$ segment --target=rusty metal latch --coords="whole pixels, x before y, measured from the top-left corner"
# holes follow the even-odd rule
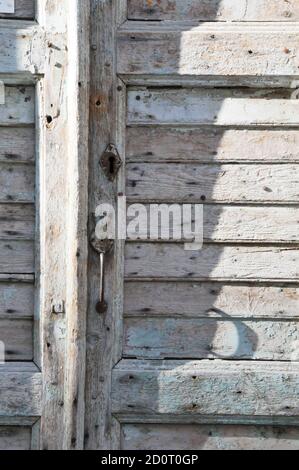
[[[100,258],[100,279],[99,296],[99,300],[96,305],[96,309],[97,313],[102,314],[106,313],[108,309],[108,305],[105,299],[105,256],[112,250],[113,246],[113,240],[97,240],[94,234],[90,240],[91,245],[95,251],[99,254]]]
[[[108,180],[112,182],[115,181],[115,180],[122,165],[122,161],[115,145],[113,144],[109,144],[106,149],[102,155],[100,159],[100,164]]]

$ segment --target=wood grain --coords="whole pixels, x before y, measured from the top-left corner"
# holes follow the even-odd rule
[[[279,163],[292,162],[299,162],[299,134],[297,130],[284,129],[284,130],[268,128],[267,130],[255,129],[228,129],[216,127],[195,127],[191,128],[177,127],[172,128],[162,127],[138,127],[127,127],[126,151],[127,163],[137,163],[146,162],[153,163],[176,162],[196,162],[201,163],[224,162],[247,162],[266,163],[275,162]]]
[[[230,319],[224,311],[221,319],[204,319],[142,318],[130,318],[125,321],[124,340],[124,357],[152,359],[166,359],[173,358],[184,359],[191,358],[203,359],[250,360],[285,361],[299,359],[299,326],[297,322],[290,322]]]
[[[208,23],[197,25],[191,25],[187,22],[183,23],[168,22],[147,24],[143,21],[128,21],[118,32],[118,73],[130,83],[130,78],[138,75],[162,77],[170,77],[179,76],[183,81],[185,77],[212,76],[266,76],[270,77],[285,76],[298,76],[298,57],[296,53],[297,47],[298,24],[293,22],[291,26],[281,23],[264,23],[251,25],[250,23]]]
[[[16,19],[0,19],[0,37],[1,49],[0,53],[1,73],[8,75],[13,75],[13,79],[8,80],[12,83],[18,82],[22,84],[30,82],[34,84],[34,74],[40,75],[44,72],[46,43],[44,30],[37,24],[31,21]]]
[[[180,20],[187,21],[259,21],[299,21],[299,7],[296,0],[291,0],[287,2],[283,0],[252,0],[248,2],[245,0],[225,0],[220,2],[219,0],[155,0],[128,0],[128,18],[134,20],[167,20],[176,21]]]
[[[26,204],[22,205],[16,204],[0,204],[0,239],[15,239],[22,239],[33,240],[35,236],[35,209],[33,205]]]
[[[190,202],[194,203],[213,202],[240,203],[244,202],[255,203],[261,202],[266,203],[277,203],[281,202],[294,204],[299,202],[298,186],[299,182],[296,165],[281,165],[277,164],[265,165],[244,165],[224,164],[220,165],[190,164],[156,164],[140,163],[140,164],[127,164],[127,196],[129,201],[158,202]]]
[[[204,240],[208,242],[220,242],[255,243],[259,242],[266,243],[297,243],[299,236],[299,209],[296,207],[254,206],[244,205],[238,206],[218,204],[205,204],[203,207],[203,230]],[[168,216],[171,205],[165,209],[165,219],[162,226],[161,220],[155,215],[159,212],[155,210],[154,215],[151,215],[150,224],[141,224],[136,228],[134,220],[138,211],[136,205],[136,212],[128,203],[128,210],[133,211],[127,216],[128,230],[128,238],[135,240],[137,235],[139,240],[152,240],[151,233],[160,236],[163,228],[167,226]],[[169,225],[176,230],[171,229],[171,240],[178,241],[187,240],[188,228],[182,217],[175,219]],[[151,208],[148,204],[144,204],[147,214],[151,214]],[[183,214],[183,205],[178,204],[178,214]],[[159,206],[161,213],[163,213],[163,205]],[[144,198],[141,190],[140,195],[140,199]],[[159,197],[158,192],[154,197]]]
[[[119,172],[118,181],[113,184],[110,183],[99,164],[99,157],[109,143],[114,142],[123,161],[125,161],[124,141],[125,130],[126,88],[123,83],[117,76],[117,60],[115,52],[116,29],[126,18],[126,1],[121,0],[117,2],[92,0],[91,31],[91,42],[97,49],[92,52],[91,59],[90,133],[89,200],[89,229],[91,234],[94,229],[94,213],[98,205],[104,202],[114,205],[116,193],[125,191],[124,176],[124,166]],[[99,255],[90,250],[88,274],[89,300],[87,320],[87,367],[85,400],[86,404],[85,433],[85,449],[90,450],[120,449],[120,425],[111,413],[111,369],[121,358],[122,326],[123,268],[123,243],[115,242],[114,252],[105,260],[105,293],[108,310],[105,316],[99,316],[94,308],[99,299]]]
[[[8,362],[14,361],[18,362],[25,361],[33,361],[33,318],[30,319],[12,318],[12,314],[10,319],[4,319],[0,317],[0,341],[4,344],[5,350],[5,361]]]
[[[34,243],[31,241],[26,241],[18,240],[20,241],[8,240],[0,240],[0,273],[4,274],[8,273],[13,274],[33,274],[35,269],[34,264]]]
[[[0,405],[0,415],[3,417],[36,417],[40,416],[41,412],[42,375],[36,366],[32,363],[8,363],[10,364],[0,365],[0,392],[1,396]]]
[[[33,318],[34,308],[34,285],[30,284],[23,284],[15,282],[7,283],[0,282],[0,318]]]
[[[171,278],[189,279],[238,280],[252,280],[290,281],[294,282],[299,280],[299,250],[294,247],[265,247],[206,245],[202,250],[191,252],[185,251],[183,244],[174,244],[130,243],[126,247],[125,274],[127,278],[137,278],[141,279],[148,278],[164,279]]]
[[[233,450],[299,450],[299,427],[274,426],[235,425],[183,424],[178,425],[174,424],[128,424],[122,426],[122,450],[187,450],[224,450],[228,451]]]
[[[125,282],[124,313],[125,317],[152,317],[191,318],[220,318],[224,316],[228,318],[255,318],[292,320],[299,317],[299,291],[298,287],[272,286],[258,286],[247,284],[237,285],[231,284],[207,282],[203,283],[187,282]]]
[[[5,128],[1,127],[0,130],[0,162],[4,162],[19,163],[23,162],[32,163],[35,161],[35,130],[32,128]]]
[[[294,363],[248,362],[220,361],[158,361],[122,360],[113,372],[113,411],[121,421],[123,415],[150,417],[155,420],[162,415],[176,417],[183,416],[190,422],[196,416],[202,415],[221,416],[249,416],[252,420],[257,417],[276,416],[290,417],[298,415],[298,364]]]
[[[233,89],[178,89],[149,89],[145,90],[131,89],[128,93],[128,125],[196,125],[235,126],[298,126],[299,122],[298,115],[298,101],[290,98],[291,92],[278,90],[266,91],[260,90],[256,91]]]
[[[3,126],[29,125],[33,125],[35,121],[35,94],[34,87],[26,86],[17,86],[19,87],[5,86],[5,104],[0,106],[0,125]],[[28,150],[32,149],[32,143]],[[1,29],[0,31],[0,41],[1,39]],[[18,141],[16,136],[16,142]],[[11,148],[13,149],[13,143]]]
[[[4,202],[33,203],[35,199],[35,170],[34,166],[23,164],[18,164],[0,163],[0,202]]]
[[[21,451],[30,450],[31,446],[31,431],[30,427],[16,426],[0,426],[0,451]]]

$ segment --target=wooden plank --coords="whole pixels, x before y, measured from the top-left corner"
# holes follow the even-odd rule
[[[35,209],[33,205],[4,204],[0,204],[0,239],[22,239],[33,240],[35,236]]]
[[[295,287],[275,286],[233,285],[223,283],[153,282],[125,282],[124,311],[125,317],[155,317],[188,318],[222,318],[223,314],[229,318],[250,318],[281,319],[285,320],[299,318],[299,288]]]
[[[23,164],[16,164],[0,163],[0,202],[8,202],[33,203],[35,199],[35,170],[34,166]]]
[[[216,319],[142,318],[130,318],[125,321],[124,342],[124,357],[151,359],[164,359],[171,358],[184,359],[191,358],[203,359],[248,360],[287,361],[299,358],[298,348],[299,344],[299,328],[297,322],[290,322],[230,319],[224,311],[221,315],[222,320]]]
[[[0,282],[0,318],[33,318],[34,306],[34,285],[30,284],[23,284],[15,282],[8,283],[4,283]]]
[[[17,86],[19,87],[5,86],[5,104],[0,106],[0,125],[3,126],[28,125],[33,125],[35,121],[35,92],[34,87],[30,86]],[[1,29],[0,31],[0,42],[1,40]],[[2,65],[1,58],[1,53],[0,56],[0,62]],[[11,147],[13,150],[13,143]]]
[[[175,244],[131,243],[126,245],[125,274],[127,278],[154,278],[161,279],[174,278],[188,279],[239,280],[255,280],[292,281],[298,281],[299,252],[298,248],[284,247],[265,247],[206,245],[202,250],[190,252],[184,250],[184,245]]]
[[[40,353],[37,360],[43,373],[43,393],[40,436],[40,450],[55,450],[62,449],[65,434],[64,419],[65,373],[66,317],[65,313],[67,268],[66,259],[68,212],[66,190],[68,186],[67,169],[70,156],[68,144],[68,127],[67,122],[73,118],[69,112],[67,102],[69,77],[67,65],[68,59],[68,42],[66,20],[67,10],[65,1],[49,3],[39,0],[37,20],[46,33],[48,47],[43,58],[45,75],[37,89],[39,110],[38,123],[39,146],[41,163],[39,177],[40,219],[40,251],[38,255],[42,261],[42,270],[39,277],[40,289],[40,311],[44,312],[40,317]],[[62,303],[61,314],[52,315],[55,303]]]
[[[15,8],[15,9],[14,13],[9,13],[5,14],[0,11],[0,18],[15,18],[30,19],[34,19],[35,15],[35,0],[14,0]]]
[[[71,6],[70,13],[66,18],[69,31],[68,38],[68,48],[71,52],[67,66],[71,77],[69,85],[68,98],[70,103],[68,112],[72,117],[69,124],[68,136],[69,144],[69,182],[68,196],[70,200],[69,217],[72,222],[67,232],[68,242],[68,257],[73,262],[68,264],[67,277],[67,309],[73,313],[67,316],[67,335],[65,347],[68,352],[65,362],[66,378],[65,376],[66,389],[65,398],[64,441],[63,448],[73,450],[80,450],[84,449],[85,420],[86,338],[86,328],[88,297],[88,240],[87,236],[88,216],[88,203],[89,127],[90,95],[90,28],[91,6],[89,0],[82,0]],[[66,2],[66,9],[70,4]]]
[[[85,431],[85,449],[92,450],[119,449],[120,426],[111,413],[111,370],[121,357],[123,300],[123,243],[116,242],[112,256],[107,257],[105,264],[105,292],[108,310],[105,316],[98,315],[95,310],[95,306],[99,299],[99,256],[90,249],[88,269],[89,302],[87,320],[87,368],[85,400],[86,404]],[[99,164],[98,156],[104,151],[109,143],[114,142],[122,158],[125,162],[124,142],[125,130],[126,88],[121,80],[117,78],[116,70],[115,37],[117,26],[126,19],[126,1],[121,0],[117,2],[92,0],[91,5],[91,43],[96,48],[91,55],[90,136],[89,199],[89,209],[90,231],[94,230],[94,213],[97,206],[103,202],[115,205],[115,193],[125,192],[124,175],[124,165],[121,169],[115,184],[110,183]]]
[[[0,406],[0,415],[3,417],[28,417],[40,416],[41,410],[42,376],[37,367],[32,363],[8,363],[10,364],[0,365],[0,391],[1,395]]]
[[[240,242],[252,243],[260,242],[267,243],[296,243],[299,238],[299,210],[297,207],[245,206],[213,205],[207,204],[203,206],[203,230],[204,240],[208,242]],[[162,226],[160,218],[155,216],[151,216],[150,224],[138,225],[138,234],[139,240],[151,240],[151,233],[157,233],[161,235]],[[184,223],[184,219],[180,217],[174,219],[169,225],[175,229],[171,233],[172,237],[172,241],[177,241],[186,240],[185,233],[189,233]],[[136,216],[134,212],[133,217],[128,217],[128,232],[129,236],[136,240],[136,228],[133,220]],[[151,207],[145,203],[147,214],[151,214]],[[179,204],[179,209],[178,213],[182,214],[183,206]],[[163,221],[163,227],[165,227],[168,221]],[[140,194],[140,199],[143,199],[142,190]],[[169,221],[169,216],[165,216]],[[130,224],[132,222],[132,229]]]
[[[298,75],[298,60],[296,54],[297,44],[298,26],[295,22],[291,25],[274,23],[270,24],[230,23],[232,24],[209,23],[198,25],[191,25],[186,22],[182,24],[169,22],[146,25],[144,21],[129,21],[119,30],[117,43],[118,49],[118,73],[128,81],[136,75],[175,76],[180,75],[181,79],[186,76],[209,76],[213,75],[226,76],[283,76],[287,75],[295,77]]]
[[[222,162],[253,162],[264,163],[275,162],[279,163],[292,162],[299,162],[299,130],[291,130],[269,129],[265,130],[255,129],[228,129],[216,127],[198,128],[191,128],[177,127],[173,128],[159,127],[127,127],[126,153],[127,162],[147,162],[152,163],[196,161],[201,163]]]
[[[4,274],[0,273],[0,282],[14,283],[29,284],[34,284],[35,278],[34,274],[14,274],[6,273]]]
[[[211,89],[150,89],[145,90],[139,89],[131,89],[128,93],[128,125],[206,125],[229,126],[298,126],[299,122],[298,115],[298,100],[290,99],[290,91],[281,91],[277,90],[267,91],[233,90],[225,89],[221,90]]]
[[[222,1],[218,0],[141,0],[128,0],[128,18],[134,20],[157,20],[162,21],[169,20],[176,21],[180,20],[187,21],[268,21],[299,21],[299,6],[297,0],[291,0],[287,2],[283,0],[252,0],[248,2],[245,0],[226,0]]]
[[[43,313],[40,317],[39,329],[41,333],[41,354],[37,350],[35,358],[43,372],[43,389],[42,414],[40,426],[40,448],[44,450],[82,449],[84,438],[85,343],[86,339],[87,269],[88,242],[87,237],[88,210],[87,205],[88,171],[88,132],[89,80],[89,53],[90,49],[89,34],[89,0],[75,2],[74,8],[69,8],[70,1],[48,2],[38,1],[38,21],[47,36],[47,51],[44,60],[44,76],[37,87],[39,111],[39,144],[41,164],[39,174],[40,218],[40,251],[37,255],[42,267],[38,282],[40,286],[40,297],[37,304]],[[36,307],[36,318],[39,313]]]
[[[224,164],[220,165],[192,164],[158,164],[140,163],[140,164],[127,164],[127,178],[126,193],[129,201],[155,202],[191,202],[196,203],[225,202],[242,203],[246,202],[253,203],[295,203],[299,203],[297,165],[282,165],[278,164],[264,165],[253,164],[247,165]]]
[[[33,82],[33,78],[32,74],[42,74],[44,70],[45,42],[44,32],[40,26],[30,21],[14,19],[7,21],[7,19],[0,19],[0,37],[1,49],[0,54],[1,74],[15,74],[25,78],[31,75],[31,82]]]
[[[32,128],[8,128],[2,127],[0,130],[0,162],[8,162],[23,163],[21,162],[33,163],[35,160],[35,130]]]
[[[26,427],[20,426],[21,427],[11,426],[0,426],[0,451],[21,451],[30,450],[31,445],[31,431],[30,427]]]
[[[33,425],[31,429],[31,442],[30,447],[31,445],[31,450],[40,450],[40,427],[41,421],[39,418]]]
[[[121,75],[121,79],[127,86],[148,87],[174,87],[179,88],[184,87],[209,88],[218,87],[223,88],[227,87],[232,88],[238,88],[243,87],[251,89],[284,89],[291,88],[294,92],[297,86],[297,82],[293,75],[258,75],[256,76],[250,75],[182,75],[178,74],[166,75],[151,74],[141,75]],[[11,84],[9,75],[4,83]],[[13,84],[20,83],[14,80]]]
[[[23,417],[11,416],[0,416],[0,426],[18,426],[16,427],[22,426],[26,427],[29,426],[30,428],[35,425],[36,422],[39,421],[39,418],[32,416],[34,417],[27,416]]]
[[[34,263],[34,243],[31,241],[26,241],[0,240],[0,272],[3,274],[9,273],[14,274],[29,274],[34,273],[35,268]]]
[[[299,428],[290,426],[267,426],[233,425],[212,425],[204,424],[200,425],[184,424],[177,425],[173,424],[126,424],[122,426],[122,450],[151,450],[155,451],[160,450],[230,450],[299,450]]]
[[[29,319],[22,319],[18,318],[4,319],[0,317],[0,341],[4,344],[5,350],[5,362],[16,361],[33,361],[33,318]]]
[[[113,372],[113,387],[112,400],[113,412],[121,419],[122,415],[138,416],[142,414],[145,420],[147,416],[156,417],[165,415],[180,416],[186,416],[186,420],[192,421],[195,416],[204,415],[221,415],[232,416],[237,415],[255,417],[278,416],[290,417],[298,415],[299,402],[298,397],[299,367],[297,363],[246,362],[222,361],[158,361],[122,360]]]

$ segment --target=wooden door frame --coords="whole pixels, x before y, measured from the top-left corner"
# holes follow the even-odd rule
[[[91,0],[91,67],[90,110],[89,222],[89,231],[94,230],[95,209],[101,203],[108,203],[116,207],[116,195],[125,193],[125,134],[126,112],[126,85],[117,75],[116,35],[117,29],[127,18],[127,0]],[[89,450],[106,449],[118,449],[120,445],[120,425],[117,419],[113,417],[111,407],[111,373],[114,366],[120,361],[122,353],[122,334],[124,263],[124,241],[115,241],[113,250],[105,259],[105,296],[109,307],[105,315],[99,315],[94,308],[99,299],[99,255],[90,250],[88,269],[88,300],[86,386],[85,400],[86,404],[85,423],[85,448]],[[110,183],[101,168],[99,161],[108,144],[115,144],[123,163],[115,183]]]
[[[35,359],[42,371],[43,383],[42,415],[40,425],[40,449],[82,449],[84,434],[84,397],[86,342],[87,276],[88,243],[87,236],[88,202],[88,154],[89,90],[89,40],[90,0],[38,0],[37,18],[45,49],[44,70],[38,71],[37,92],[37,126],[38,130],[37,147],[39,165],[37,181],[38,187],[38,214],[37,269],[36,335],[35,342],[37,346]]]

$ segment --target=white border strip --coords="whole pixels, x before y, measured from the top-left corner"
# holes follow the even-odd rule
[[[0,105],[6,104],[5,103],[5,86],[4,82],[0,81]]]

